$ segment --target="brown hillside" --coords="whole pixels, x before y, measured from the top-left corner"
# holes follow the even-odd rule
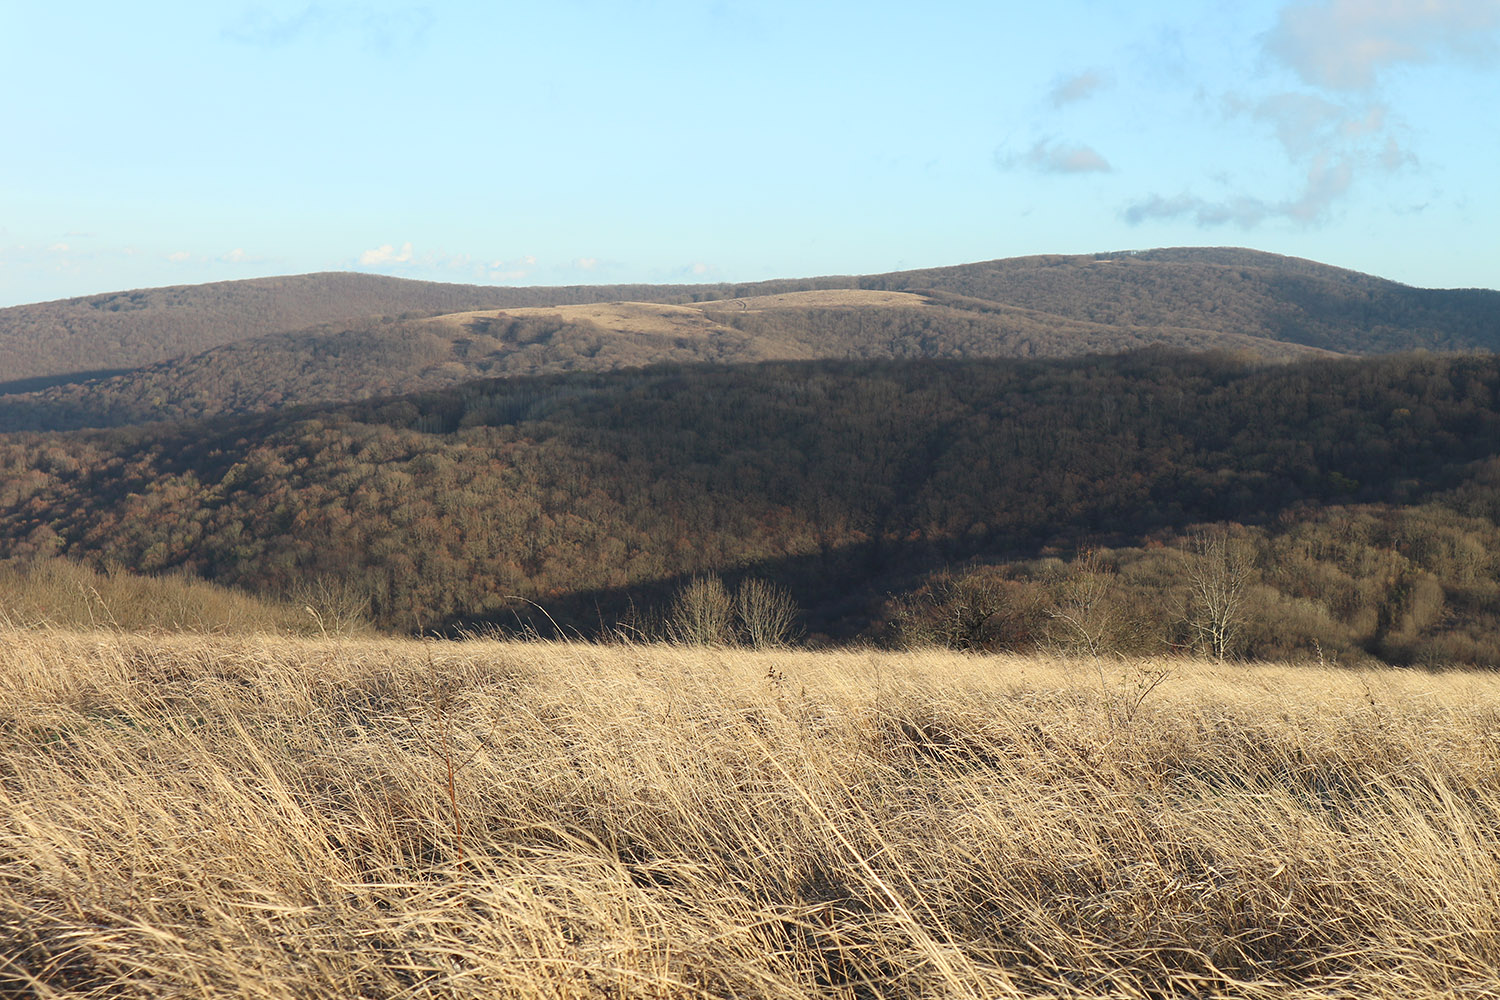
[[[781,360],[1023,357],[1063,357],[1138,349],[1155,343],[1190,350],[1225,350],[1278,361],[1321,353],[1311,348],[1242,335],[1181,328],[1112,326],[962,298],[840,288],[713,300],[686,305],[645,302],[617,302],[458,312],[422,320],[369,322],[349,328],[325,328],[240,341],[194,356],[103,379],[0,397],[0,431],[110,426],[271,410],[290,405],[340,401],[449,387],[473,378],[616,370],[659,364],[737,364]]]
[[[406,314],[428,315],[477,308],[642,297],[656,290],[637,286],[530,289],[436,283],[354,273],[323,273],[118,292],[0,309],[0,386],[24,380],[48,381],[69,374],[135,368],[171,358],[187,356],[243,339],[324,324]],[[680,294],[682,290],[661,286],[662,293]]]
[[[1222,350],[1279,360],[1317,352],[1368,354],[1415,350],[1500,351],[1500,292],[1420,289],[1305,260],[1229,248],[1180,248],[1128,253],[1028,257],[872,276],[837,276],[736,285],[509,288],[435,284],[364,275],[326,274],[119,293],[0,311],[0,430],[103,426],[272,409],[287,405],[440,388],[474,377],[610,370],[661,363],[741,363],[769,360],[1014,357],[1060,357],[1115,352],[1157,344],[1192,350]]]

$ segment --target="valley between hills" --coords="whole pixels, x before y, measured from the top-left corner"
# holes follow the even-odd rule
[[[317,607],[386,631],[563,630],[567,635],[666,634],[675,600],[696,582],[767,584],[797,608],[795,632],[811,642],[933,643],[971,649],[1200,650],[1263,658],[1323,656],[1392,663],[1500,664],[1500,412],[1500,292],[1418,289],[1317,263],[1233,248],[1030,257],[890,274],[715,285],[498,288],[331,274],[124,292],[0,310],[0,557],[15,594],[57,580],[218,588],[276,607]],[[1234,635],[1207,640],[1193,583],[1207,564],[1237,567]]]

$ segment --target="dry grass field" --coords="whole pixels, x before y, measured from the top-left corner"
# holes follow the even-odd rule
[[[635,302],[595,303],[461,312],[434,317],[427,322],[450,327],[462,327],[481,319],[553,317],[566,322],[587,321],[610,331],[663,336],[696,336],[735,331],[711,318],[708,313],[761,312],[771,310],[878,308],[901,306],[916,308],[930,306],[929,298],[914,293],[853,289],[830,289],[707,301],[687,305]]]
[[[1180,663],[1128,663],[866,652],[756,652],[673,647],[137,635],[14,629],[0,632],[0,995],[47,997],[1112,997],[1477,997],[1500,995],[1500,686],[1494,675]]]

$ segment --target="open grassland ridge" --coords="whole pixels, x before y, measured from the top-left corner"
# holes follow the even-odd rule
[[[622,332],[674,333],[685,325],[709,323],[704,314],[720,312],[837,308],[924,307],[930,302],[926,296],[909,292],[849,288],[845,289],[824,289],[710,300],[685,304],[657,302],[605,302],[458,312],[433,317],[429,322],[447,326],[463,326],[479,319],[493,319],[501,316],[524,317],[556,317],[566,321],[584,320]]]
[[[1164,682],[1141,692],[1163,663],[877,652],[769,653],[659,646],[147,636],[32,630],[0,633],[0,995],[20,996],[473,997],[1481,997],[1500,991],[1500,688],[1492,675],[1171,663]]]

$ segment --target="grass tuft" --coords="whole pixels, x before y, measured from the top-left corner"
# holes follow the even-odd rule
[[[0,996],[453,997],[1488,997],[1500,990],[1500,689],[1492,675],[1181,663],[1136,701],[1137,686],[1069,659],[471,641],[463,643],[10,630],[0,633]]]

